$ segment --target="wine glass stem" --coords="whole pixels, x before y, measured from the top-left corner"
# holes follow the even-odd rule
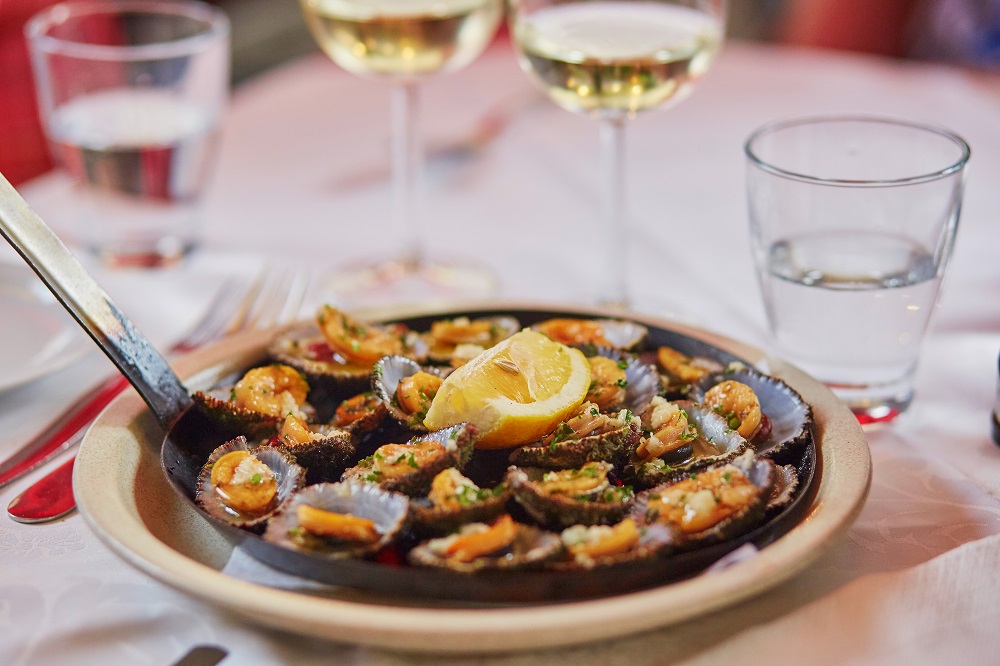
[[[629,304],[626,290],[627,250],[625,222],[626,214],[624,193],[625,179],[625,149],[624,144],[626,120],[621,117],[600,120],[601,167],[603,188],[602,195],[602,239],[605,264],[603,273],[604,277],[599,290],[599,304],[618,309],[627,309]]]
[[[421,226],[420,203],[420,179],[421,164],[418,134],[418,106],[419,100],[417,84],[409,82],[393,85],[391,95],[391,144],[394,228],[400,233],[404,243],[402,261],[406,267],[416,269],[424,266],[424,239]]]

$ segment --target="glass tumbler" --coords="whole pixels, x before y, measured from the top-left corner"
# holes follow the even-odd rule
[[[937,300],[958,227],[969,147],[958,135],[938,127],[895,119],[862,116],[802,118],[768,124],[755,131],[746,142],[748,200],[752,247],[775,351],[828,385],[851,408],[862,423],[891,421],[911,404],[920,345]]]
[[[73,176],[78,192],[80,233],[85,245],[109,265],[156,266],[183,258],[198,242],[198,204],[210,167],[229,87],[229,22],[222,10],[194,0],[72,0],[52,6],[33,17],[26,26],[42,122],[56,159]]]

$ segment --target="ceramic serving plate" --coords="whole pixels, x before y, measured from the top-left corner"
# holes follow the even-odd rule
[[[387,647],[429,651],[495,652],[556,646],[609,638],[682,621],[755,595],[801,571],[850,525],[865,500],[870,478],[870,458],[864,435],[853,416],[825,387],[800,372],[742,344],[701,331],[635,315],[636,320],[671,335],[683,336],[756,364],[766,363],[765,371],[790,383],[812,406],[816,418],[814,480],[793,522],[766,538],[769,544],[753,557],[718,572],[659,584],[634,592],[579,601],[539,601],[529,604],[473,604],[390,594],[327,586],[314,592],[288,591],[243,580],[221,572],[234,553],[233,542],[169,484],[159,464],[163,433],[137,396],[127,394],[112,404],[91,429],[77,459],[73,485],[81,512],[102,540],[128,562],[162,582],[261,624],[325,638]],[[207,387],[242,366],[259,361],[274,331],[240,336],[185,357],[176,367],[190,388]],[[442,317],[457,313],[396,313],[399,318],[422,315]],[[551,308],[509,307],[520,311],[551,314]],[[608,316],[601,311],[575,311],[582,316]]]

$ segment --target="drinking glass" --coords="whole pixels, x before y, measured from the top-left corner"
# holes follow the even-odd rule
[[[851,407],[862,424],[891,421],[910,405],[921,342],[937,300],[958,227],[969,146],[958,135],[938,127],[896,119],[860,116],[802,118],[765,125],[752,134],[744,147],[748,161],[748,199],[752,244],[769,324],[778,352],[824,382]]]
[[[300,0],[309,29],[321,48],[336,64],[355,75],[386,81],[391,84],[391,145],[393,196],[393,228],[403,240],[404,250],[398,258],[348,267],[333,276],[332,289],[343,297],[354,295],[390,301],[481,295],[494,287],[491,274],[471,266],[429,259],[427,248],[427,237],[419,210],[421,161],[417,129],[419,82],[434,74],[461,69],[477,58],[492,40],[503,12],[503,0]]]
[[[511,0],[509,21],[520,65],[532,81],[562,108],[599,120],[602,170],[602,224],[597,241],[605,247],[599,303],[624,308],[628,306],[626,271],[628,258],[620,240],[628,236],[626,225],[624,133],[626,122],[642,111],[673,106],[686,98],[709,67],[723,40],[726,0]]]
[[[124,0],[73,0],[52,6],[33,17],[25,26],[44,129],[56,158],[74,178],[81,205],[83,242],[108,265],[157,266],[179,260],[195,247],[198,240],[198,202],[210,169],[229,86],[229,22],[219,9],[196,1]]]

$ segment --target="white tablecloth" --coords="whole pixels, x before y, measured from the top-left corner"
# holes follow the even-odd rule
[[[423,90],[423,132],[430,147],[445,145],[475,130],[477,119],[506,100],[518,111],[504,132],[470,161],[431,163],[426,176],[426,233],[435,251],[480,262],[501,276],[500,296],[567,303],[588,301],[599,253],[608,242],[627,248],[631,261],[630,286],[637,311],[669,316],[766,348],[768,341],[746,233],[742,143],[753,127],[775,118],[818,113],[855,112],[896,115],[945,125],[967,138],[974,152],[960,230],[942,301],[924,348],[914,406],[896,425],[869,433],[875,475],[868,502],[854,527],[807,571],[771,592],[713,616],[647,634],[575,649],[495,658],[496,663],[707,663],[735,658],[759,664],[793,655],[808,663],[985,663],[995,658],[1000,607],[1000,451],[989,438],[989,415],[996,388],[1000,327],[1000,227],[999,78],[936,66],[764,46],[729,44],[693,97],[675,109],[638,118],[628,129],[630,238],[605,238],[597,224],[599,177],[596,126],[534,97],[507,47],[501,43],[463,72],[430,81]],[[113,297],[162,348],[198,316],[219,276],[302,259],[319,269],[362,256],[394,252],[387,176],[388,92],[383,85],[350,77],[317,55],[274,71],[237,91],[227,122],[218,167],[206,201],[205,248],[187,267],[148,274],[94,270]],[[197,644],[219,644],[231,653],[225,663],[443,663],[446,659],[396,654],[296,637],[244,624],[139,574],[101,545],[78,514],[52,524],[30,527],[0,518],[0,664],[167,664]],[[46,418],[110,370],[110,364],[94,352],[64,371],[0,395],[0,458],[7,455],[44,425]],[[49,175],[22,188],[26,199],[65,237],[73,239],[71,194],[63,178]],[[4,506],[41,472],[0,490]]]

